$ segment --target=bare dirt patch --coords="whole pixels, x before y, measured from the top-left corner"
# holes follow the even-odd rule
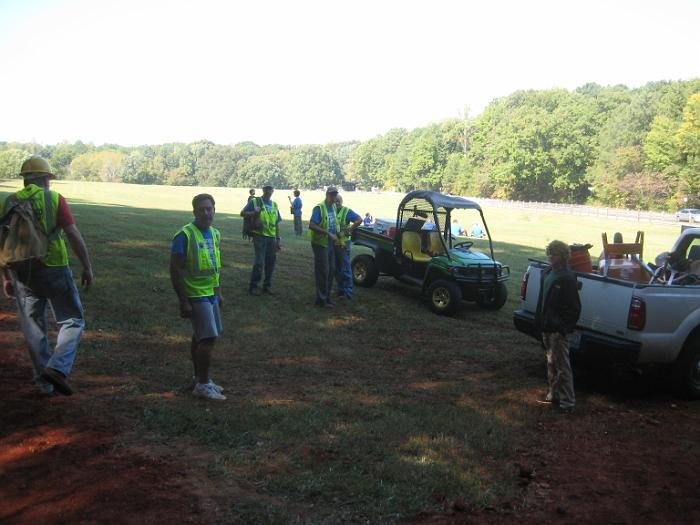
[[[158,449],[134,432],[134,407],[113,404],[108,388],[98,386],[97,379],[76,375],[80,383],[94,385],[71,397],[40,397],[31,381],[31,370],[15,314],[0,312],[0,502],[0,523],[208,523],[227,520],[226,504],[233,505],[240,491],[230,480],[212,480],[205,471],[196,467],[212,460],[205,449],[192,450],[198,461],[185,461],[182,446]],[[700,468],[700,403],[679,401],[662,389],[650,392],[623,385],[617,392],[602,392],[598,385],[583,382],[576,387],[580,394],[580,413],[564,416],[543,406],[532,430],[535,446],[517,451],[510,465],[518,482],[519,497],[496,502],[492,507],[474,513],[464,501],[435,493],[434,497],[444,508],[444,512],[414,515],[406,523],[699,523]],[[303,455],[325,463],[337,459],[338,450],[303,448]],[[533,402],[542,392],[531,391],[526,402]],[[246,498],[266,497],[250,493]]]
[[[439,524],[521,523],[534,524],[553,522],[562,523],[700,523],[700,509],[698,505],[700,490],[700,452],[697,447],[700,436],[700,407],[698,402],[686,402],[675,398],[661,386],[645,383],[640,394],[637,386],[626,383],[619,384],[604,396],[586,396],[586,390],[600,390],[600,384],[591,384],[584,381],[579,388],[583,391],[583,405],[576,414],[566,415],[544,406],[535,431],[541,435],[540,444],[535,449],[521,451],[513,466],[522,489],[522,499],[518,501],[502,501],[493,507],[471,514],[462,501],[445,501],[445,513],[427,513],[408,519],[406,523]]]
[[[122,446],[116,442],[121,430],[117,414],[105,413],[105,402],[88,391],[69,397],[39,395],[31,379],[32,374],[15,315],[0,311],[0,367],[2,377],[0,391],[0,523],[155,523],[203,523],[212,521],[206,505],[207,499],[200,494],[202,480],[176,459],[152,455],[146,448]]]

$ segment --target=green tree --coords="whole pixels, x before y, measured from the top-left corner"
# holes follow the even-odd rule
[[[29,150],[17,145],[9,145],[11,146],[1,149],[0,150],[0,178],[15,178],[19,176],[22,163],[26,157],[30,156],[33,153]]]
[[[338,185],[342,183],[342,178],[341,169],[336,159],[327,152],[323,147],[315,145],[306,145],[291,150],[290,155],[288,179],[288,183],[295,187],[315,189],[328,185]]]

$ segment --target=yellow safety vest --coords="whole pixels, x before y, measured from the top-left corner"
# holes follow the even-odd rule
[[[347,216],[350,209],[346,207],[342,207],[336,211],[337,224],[338,238],[338,244],[343,245],[350,240],[350,236],[346,234],[347,230],[346,228],[347,224]]]
[[[215,288],[219,288],[219,283],[221,260],[219,247],[221,234],[216,228],[211,227],[216,265],[213,264],[203,235],[199,228],[193,223],[189,223],[178,232],[176,236],[183,232],[187,237],[186,254],[186,265],[183,275],[186,293],[189,298],[215,296]]]
[[[257,230],[253,232],[266,237],[276,237],[276,228],[278,216],[278,205],[273,201],[271,201],[271,208],[269,212],[262,198],[256,197],[254,200],[254,206],[257,206],[261,208],[260,218],[262,223],[262,230]]]
[[[328,247],[328,237],[326,233],[319,233],[310,229],[311,235],[311,243],[324,247]],[[320,211],[321,219],[320,227],[328,231],[329,229],[329,217],[327,208],[324,200],[317,205]],[[334,204],[333,209],[336,216],[336,230],[337,228],[337,212]]]
[[[29,184],[21,190],[15,193],[15,198],[21,201],[30,199],[36,217],[42,226],[49,239],[48,251],[42,262],[45,266],[54,267],[68,266],[68,255],[66,245],[60,231],[56,227],[60,194],[54,191],[48,189],[44,189],[34,184]]]

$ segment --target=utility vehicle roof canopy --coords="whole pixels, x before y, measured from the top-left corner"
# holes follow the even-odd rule
[[[411,203],[412,200],[420,201],[423,200],[429,202],[432,212],[432,208],[458,209],[473,209],[481,212],[481,208],[477,203],[461,197],[445,195],[438,192],[425,190],[417,190],[408,193],[400,203],[399,208],[404,208],[411,209],[415,206],[417,210],[426,211],[425,206],[421,206],[419,202]]]

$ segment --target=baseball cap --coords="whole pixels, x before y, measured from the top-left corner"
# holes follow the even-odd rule
[[[336,194],[338,193],[338,189],[334,186],[329,186],[326,190],[326,194],[331,194],[335,193]]]
[[[263,185],[262,188],[263,190],[270,189],[274,189],[273,185],[268,183],[268,184]]]

